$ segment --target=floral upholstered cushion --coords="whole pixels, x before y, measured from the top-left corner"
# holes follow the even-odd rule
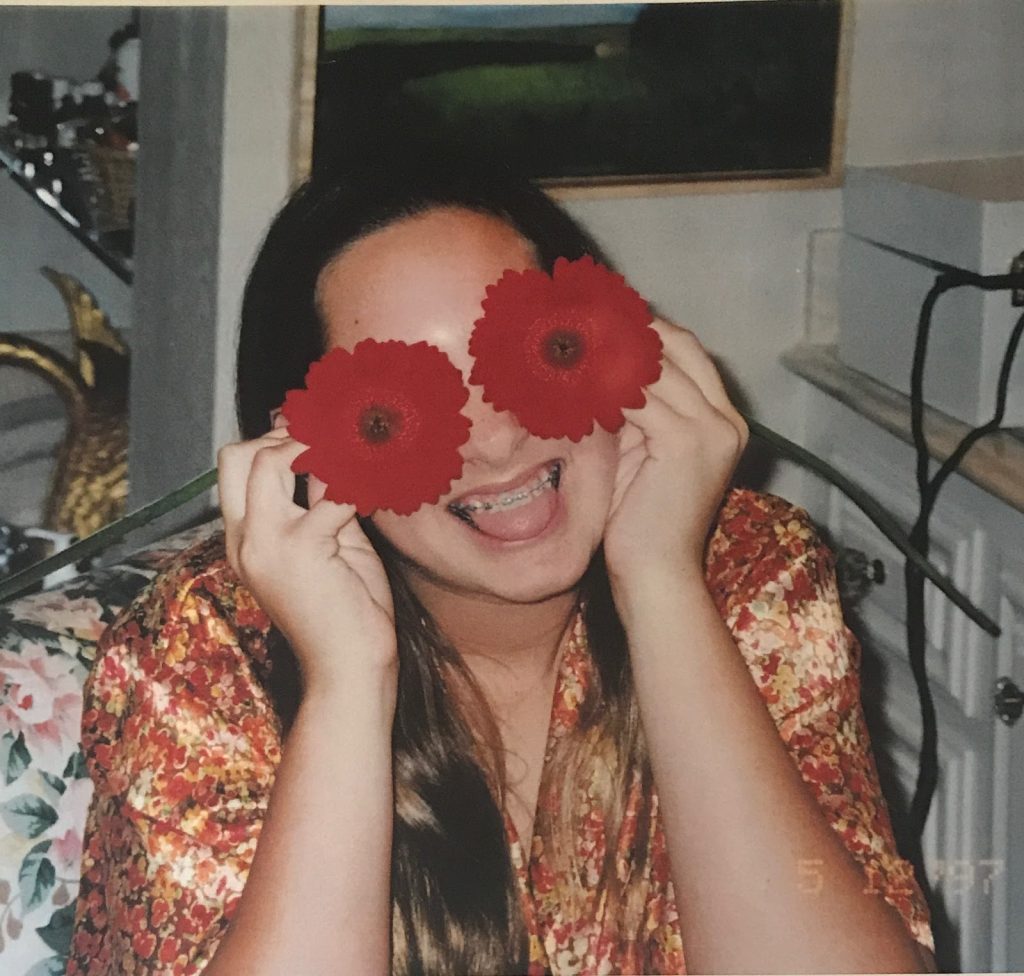
[[[79,744],[83,684],[103,629],[173,553],[220,527],[216,521],[177,535],[110,568],[95,570],[54,589],[0,605],[0,972],[7,976],[59,976],[65,969],[78,890],[83,830],[92,789]]]

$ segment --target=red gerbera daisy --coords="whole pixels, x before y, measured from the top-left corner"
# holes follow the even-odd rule
[[[305,389],[288,391],[283,407],[291,437],[310,446],[292,464],[293,472],[313,474],[327,484],[325,496],[334,502],[354,504],[363,517],[382,507],[401,515],[411,514],[423,503],[433,504],[461,474],[462,460],[458,448],[468,440],[471,421],[459,412],[470,396],[459,371],[441,350],[423,341],[412,344],[364,339],[351,352],[337,347],[309,367]]]
[[[485,315],[476,321],[468,350],[476,359],[468,382],[484,386],[483,399],[499,410],[509,410],[525,428],[538,437],[580,439],[591,432],[595,421],[611,433],[624,425],[623,408],[641,408],[646,401],[642,388],[656,381],[661,374],[661,339],[651,326],[652,316],[645,301],[621,276],[586,256],[575,261],[557,258],[551,277],[539,270],[506,271],[497,283],[488,287],[482,306]]]

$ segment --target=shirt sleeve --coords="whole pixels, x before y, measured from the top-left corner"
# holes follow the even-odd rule
[[[887,805],[881,790],[860,696],[861,646],[844,622],[835,575],[834,558],[804,510],[794,506],[775,526],[776,544],[760,554],[756,584],[733,606],[729,622],[743,656],[793,759],[829,821],[865,874],[865,891],[879,894],[898,911],[914,940],[934,952],[929,910],[910,863],[898,854]],[[815,883],[814,864],[801,865],[809,888]]]
[[[87,683],[83,717],[83,743],[96,789],[86,829],[81,887],[68,974],[196,974],[208,963],[224,933],[248,873],[279,758],[280,738],[269,701],[255,677],[235,624],[220,610],[216,596],[220,581],[215,572],[205,577],[170,576],[125,612],[101,639],[99,655]]]

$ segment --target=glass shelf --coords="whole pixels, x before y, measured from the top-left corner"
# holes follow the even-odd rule
[[[60,200],[48,189],[26,175],[24,163],[0,139],[0,164],[7,172],[12,180],[27,193],[74,237],[120,279],[131,286],[133,279],[133,263],[131,258],[117,248],[117,237],[123,237],[122,233],[103,234],[84,228],[78,219],[61,205]]]

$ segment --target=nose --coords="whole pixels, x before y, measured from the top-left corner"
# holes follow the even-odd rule
[[[464,461],[498,469],[507,468],[530,435],[510,411],[496,410],[492,404],[484,401],[482,387],[469,384],[470,397],[462,412],[472,421],[469,440],[462,448]]]

